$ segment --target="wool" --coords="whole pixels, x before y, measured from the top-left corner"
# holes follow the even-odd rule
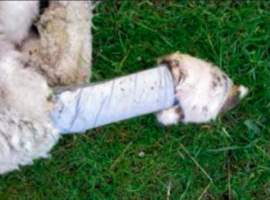
[[[38,1],[1,1],[0,4],[0,40],[3,40],[18,44],[22,42],[22,41],[27,35],[29,31],[30,26],[32,25],[33,21],[37,16],[39,10],[38,7],[39,4]]]
[[[222,112],[230,109],[236,106],[238,102],[247,95],[248,89],[241,85],[235,85],[231,79],[219,68],[211,63],[189,55],[177,52],[166,56],[159,61],[162,63],[166,63],[170,68],[175,80],[175,91],[179,104],[167,110],[162,111],[157,114],[158,121],[163,124],[166,125],[176,124],[180,122],[187,123],[205,123],[215,119]]]
[[[13,50],[8,50],[0,59],[0,143],[0,174],[8,172],[17,169],[21,166],[31,164],[34,159],[41,157],[47,157],[49,152],[59,138],[59,133],[52,126],[50,121],[49,114],[51,103],[47,100],[50,94],[50,90],[45,79],[36,72],[24,67],[24,62],[19,53]]]
[[[60,138],[60,134],[53,126],[50,118],[50,114],[53,104],[51,101],[51,96],[53,87],[63,85],[86,82],[88,81],[91,67],[91,27],[92,3],[85,1],[74,2],[70,1],[52,1],[48,9],[43,12],[42,16],[38,16],[39,12],[39,1],[0,1],[0,174],[4,174],[11,171],[18,169],[22,166],[32,164],[35,159],[48,157],[51,150]],[[30,28],[34,25],[38,29],[38,36],[30,32]]]

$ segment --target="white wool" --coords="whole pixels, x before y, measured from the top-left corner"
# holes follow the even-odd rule
[[[21,166],[32,164],[32,160],[42,157],[44,158],[48,156],[48,153],[58,140],[59,136],[57,132],[50,124],[48,119],[33,119],[26,115],[26,116],[19,114],[16,110],[3,108],[0,112],[0,174],[3,174],[13,170],[17,169]]]
[[[0,174],[16,169],[23,165],[31,164],[33,159],[40,157],[47,157],[47,154],[59,138],[59,134],[52,126],[48,115],[50,106],[47,100],[50,92],[45,80],[37,73],[27,68],[23,68],[23,64],[20,55],[15,51],[8,51],[5,55],[0,57],[0,140]]]
[[[175,77],[176,93],[176,97],[179,102],[178,109],[177,107],[162,111],[157,114],[159,122],[165,125],[175,124],[180,121],[186,123],[204,123],[215,119],[220,112],[225,103],[228,98],[233,85],[233,83],[229,77],[217,67],[212,64],[195,57],[177,52],[173,54],[164,57],[160,62],[168,62],[168,66],[171,68],[173,76]],[[242,86],[242,90],[240,86],[241,98],[247,94],[246,88]]]
[[[240,94],[240,98],[244,98],[248,93],[249,92],[248,88],[244,87],[245,86],[240,85],[239,90]]]
[[[185,116],[183,122],[191,122],[195,123],[206,122],[216,118],[227,97],[229,89],[232,85],[232,81],[227,77],[227,81],[226,84],[223,79],[216,87],[213,87],[214,78],[213,74],[220,76],[225,75],[221,70],[209,63],[202,60],[185,54],[181,54],[180,69],[184,72],[185,76],[182,82],[178,85],[176,90],[177,92],[176,94],[179,100],[183,111]]]
[[[53,146],[58,140],[59,134],[52,126],[48,115],[50,106],[47,100],[50,92],[45,79],[35,72],[25,66],[25,58],[14,48],[15,44],[20,44],[27,35],[33,20],[38,13],[38,1],[1,1],[0,4],[0,175],[16,169],[24,165],[31,164],[34,159],[41,157],[47,157],[49,152]]]
[[[175,109],[176,109],[175,105],[174,107],[167,109],[157,113],[156,115],[158,122],[164,125],[165,126],[173,125],[178,124],[180,120],[179,119],[179,113],[177,113]]]
[[[51,92],[47,84],[47,80],[34,70],[32,66],[29,67],[25,62],[29,60],[25,55],[15,49],[15,45],[23,45],[22,41],[28,36],[30,26],[38,13],[38,1],[0,1],[0,174],[4,174],[13,170],[18,169],[22,166],[32,164],[34,159],[47,157],[49,152],[59,139],[59,133],[52,125],[49,115],[51,107],[48,98]],[[91,38],[91,34],[90,30],[86,30],[82,33],[81,26],[76,26],[76,30],[72,32],[73,36],[74,45],[77,44],[75,37],[82,34],[87,37],[83,46],[79,47],[85,50],[85,56],[89,53]],[[83,3],[74,4],[70,3],[70,10],[72,6],[87,5]],[[89,1],[89,12],[92,12],[92,3]],[[80,16],[84,14],[76,12],[74,15]],[[82,59],[88,59],[88,57],[82,57]],[[63,69],[62,73],[66,72]],[[90,59],[88,65],[90,65]]]
[[[47,97],[49,96],[50,92],[45,79],[31,69],[24,68],[23,61],[20,55],[15,51],[8,51],[4,56],[0,57],[0,85],[2,90],[4,90],[3,98],[1,100],[2,104],[4,100],[5,105],[14,108],[17,112],[24,113],[29,113],[33,118],[41,116],[48,112],[48,108]]]
[[[39,7],[38,9],[39,2],[35,0],[36,1],[0,1],[0,40],[6,40],[10,41],[14,43],[20,43],[27,35],[32,22],[38,13]]]

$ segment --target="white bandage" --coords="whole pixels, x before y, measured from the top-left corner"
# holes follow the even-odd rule
[[[53,111],[51,114],[54,125],[63,134],[68,133],[83,132],[89,129],[112,123],[142,115],[159,111],[171,107],[175,101],[175,92],[171,73],[165,65],[161,65],[155,68],[101,83],[91,85],[73,90],[69,90],[62,92],[55,97],[55,106]]]

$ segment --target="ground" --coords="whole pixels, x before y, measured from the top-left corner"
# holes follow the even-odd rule
[[[199,125],[182,125],[165,128],[157,124],[155,118],[151,115],[119,123],[89,131],[87,135],[65,136],[53,150],[51,159],[36,161],[34,165],[0,178],[0,199],[98,199],[170,199],[191,200],[195,199],[210,200],[221,200],[232,199],[247,200],[251,199],[262,200],[270,199],[270,77],[270,1],[265,1],[210,1],[188,1],[136,0],[109,0],[101,2],[95,11],[96,15],[94,19],[94,64],[93,81],[102,80],[127,74],[153,66],[157,57],[178,50],[206,59],[218,65],[236,81],[249,87],[250,93],[240,106],[209,124]]]

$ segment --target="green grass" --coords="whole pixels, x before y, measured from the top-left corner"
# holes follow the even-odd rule
[[[178,50],[209,60],[218,65],[230,75],[235,81],[248,86],[251,92],[239,107],[207,125],[182,125],[166,128],[158,126],[153,116],[147,116],[89,131],[87,135],[68,136],[62,139],[52,152],[52,159],[36,161],[34,165],[0,178],[0,199],[103,199],[168,199],[191,200],[195,199],[210,200],[224,200],[228,199],[247,200],[251,199],[262,200],[270,199],[270,58],[270,1],[248,1],[240,3],[212,1],[182,1],[144,0],[106,1],[100,3],[96,10],[94,36],[94,65],[93,80],[102,80],[126,74],[151,67],[159,56]]]

